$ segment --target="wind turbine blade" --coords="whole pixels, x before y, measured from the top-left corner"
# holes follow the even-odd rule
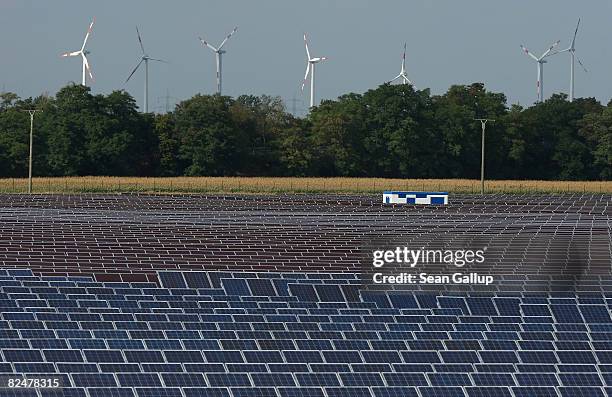
[[[307,40],[306,33],[304,33],[304,40],[307,56],[309,61],[311,58],[308,45]]]
[[[83,54],[82,53],[83,61],[84,63],[87,71],[91,80],[93,81],[94,79],[91,69],[86,56]]]
[[[218,50],[221,50],[226,43],[235,32],[237,31],[238,27],[235,27],[230,34],[229,33],[223,41],[218,48]]]
[[[126,79],[125,83],[127,83],[131,78],[140,66],[144,61],[144,59],[143,57],[140,61],[130,74],[128,78]]]
[[[307,63],[307,67],[306,70],[305,75],[301,89],[303,91],[310,71],[310,63]]]
[[[92,32],[94,23],[95,23],[95,17],[94,17],[89,27],[82,45],[81,51],[83,51],[85,47],[89,37]]]
[[[551,45],[540,58],[541,59],[542,59],[550,55],[554,55],[558,52],[555,52],[551,54],[551,52],[558,44],[559,46],[560,40],[558,40],[558,41]]]
[[[147,54],[145,52],[145,51],[139,30],[137,26],[136,25],[136,29],[139,42],[142,52],[143,55]]]
[[[203,45],[207,46],[209,48],[215,52],[216,52],[219,50],[213,46],[202,38],[200,36],[199,39]]]
[[[404,46],[404,50],[402,58],[402,70],[406,69],[405,68],[406,53],[406,49],[407,47],[405,42]]]
[[[522,51],[535,60],[538,61],[538,58],[530,52],[527,48],[522,45],[521,46]]]
[[[575,44],[576,38],[578,31],[581,19],[579,17],[578,21],[573,38],[571,43],[571,47],[569,48],[573,49],[575,48]]]
[[[66,52],[61,54],[60,56],[65,57],[72,57],[77,56],[81,54],[81,51],[75,51],[73,52]]]
[[[584,71],[588,73],[588,70],[577,56],[576,55],[576,59],[577,61],[583,69]]]
[[[403,74],[400,73],[400,74],[396,76],[396,77],[391,80],[391,82],[393,82],[397,80],[398,80],[398,79],[403,77]]]

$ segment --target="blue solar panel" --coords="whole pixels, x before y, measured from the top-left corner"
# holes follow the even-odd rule
[[[183,273],[179,272],[159,272],[158,275],[160,280],[162,284],[165,288],[187,288],[187,285],[183,276]]]
[[[272,281],[265,279],[248,279],[248,284],[254,296],[275,296],[276,292],[272,283]]]
[[[164,355],[166,359],[166,362],[171,363],[196,363],[205,362],[203,357],[200,351],[164,351]]]
[[[224,279],[220,279],[223,287],[228,295],[245,296],[251,295],[247,282],[243,279]]]
[[[209,388],[211,387],[204,388],[200,388],[194,387],[196,388],[184,388],[183,391],[185,393],[185,397],[199,397],[203,396],[218,397],[231,397],[229,390],[225,388]]]
[[[43,362],[44,360],[40,351],[32,350],[5,349],[4,349],[2,349],[2,354],[5,361],[12,362]]]
[[[88,390],[90,397],[136,397],[131,388],[116,388],[112,389],[106,388],[89,388]]]
[[[121,350],[84,350],[83,352],[86,358],[87,362],[98,363],[125,363]]]
[[[180,388],[171,388],[165,387],[167,388],[136,388],[136,392],[139,397],[183,397]]]
[[[344,387],[342,388],[326,388],[326,392],[328,397],[371,397],[371,393],[367,387]]]
[[[289,387],[285,388],[278,388],[281,397],[325,397],[324,391],[320,388],[314,387],[304,387],[294,388]]]
[[[211,286],[207,276],[207,273],[203,272],[184,272],[183,275],[186,282],[187,287],[192,288],[199,288],[197,289],[206,288],[211,288]]]
[[[214,387],[238,387],[240,386],[245,387],[252,386],[249,378],[247,374],[227,373],[207,373],[206,376],[210,385]]]
[[[274,388],[262,387],[255,388],[243,387],[238,388],[232,388],[231,390],[234,397],[276,397],[278,396]]]
[[[289,292],[294,296],[298,297],[299,300],[304,301],[318,301],[318,297],[313,286],[312,285],[298,284],[288,284]]]
[[[427,386],[428,382],[424,374],[420,373],[385,373],[383,375],[387,385],[392,386]]]
[[[127,361],[131,363],[161,363],[165,362],[163,356],[160,351],[135,350],[127,350],[123,352]]]
[[[120,386],[127,387],[161,387],[163,386],[158,374],[154,373],[132,373],[124,374],[120,373],[116,375],[116,376]]]
[[[607,306],[601,305],[584,305],[580,307],[580,311],[586,323],[611,323],[612,321],[609,310]]]
[[[335,285],[316,285],[315,288],[317,294],[321,302],[344,302],[347,300],[342,293],[339,286]]]
[[[343,385],[348,386],[356,386],[354,387],[363,386],[383,386],[384,382],[380,374],[376,373],[341,373],[339,375],[342,381]]]
[[[240,351],[204,351],[202,352],[206,359],[210,363],[243,363],[244,361],[242,355]]]
[[[71,375],[75,386],[86,387],[117,387],[113,374],[87,373],[83,374],[77,373]]]
[[[252,381],[255,386],[271,386],[278,387],[283,386],[287,387],[292,386],[296,386],[291,373],[252,373],[251,376]]]

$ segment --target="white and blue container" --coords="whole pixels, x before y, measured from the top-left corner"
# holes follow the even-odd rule
[[[383,191],[383,203],[390,204],[412,204],[435,205],[448,205],[448,192],[413,192],[391,191]]]

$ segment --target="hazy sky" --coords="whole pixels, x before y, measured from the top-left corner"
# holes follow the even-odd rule
[[[317,98],[334,98],[347,92],[362,92],[398,75],[403,42],[408,46],[407,65],[409,76],[419,88],[430,87],[433,93],[443,93],[452,84],[484,83],[489,90],[505,92],[510,103],[532,104],[536,97],[536,63],[520,51],[521,42],[538,55],[559,38],[563,48],[568,47],[578,16],[583,18],[577,42],[577,54],[589,69],[589,73],[576,69],[576,96],[593,96],[606,103],[612,98],[612,4],[609,0],[570,1],[566,0],[415,0],[411,1],[335,0],[223,0],[213,1],[191,0],[0,0],[0,85],[25,97],[47,91],[52,94],[70,81],[80,81],[81,63],[78,58],[62,59],[60,53],[79,49],[89,22],[95,15],[96,24],[88,46],[95,80],[92,86],[94,94],[125,88],[142,104],[144,75],[138,72],[126,86],[124,81],[141,56],[134,25],[139,26],[147,52],[152,56],[169,60],[171,64],[150,64],[150,110],[162,110],[165,106],[165,96],[168,91],[172,102],[200,93],[213,93],[215,89],[215,71],[214,54],[200,45],[199,34],[217,45],[235,25],[239,30],[227,44],[224,59],[224,94],[235,96],[243,93],[281,95],[291,111],[293,96],[302,101],[298,107],[308,104],[308,87],[303,94],[299,90],[307,63],[301,35],[308,31],[312,56],[328,56],[329,60],[317,68]],[[545,94],[569,91],[569,54],[560,54],[550,58],[545,68]]]

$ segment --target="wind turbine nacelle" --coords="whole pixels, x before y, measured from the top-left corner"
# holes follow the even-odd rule
[[[221,55],[226,53],[226,51],[224,50],[218,50],[217,53]]]

